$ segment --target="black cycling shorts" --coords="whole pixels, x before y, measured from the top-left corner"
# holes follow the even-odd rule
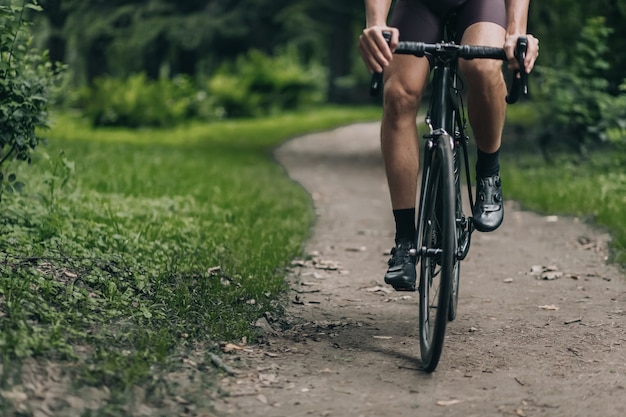
[[[483,22],[492,22],[506,28],[506,17],[505,0],[397,0],[393,9],[389,25],[399,29],[401,41],[412,41],[430,43],[443,42],[444,30],[444,23],[452,16],[453,27],[455,34],[455,39],[448,39],[459,43],[465,30],[474,23]]]

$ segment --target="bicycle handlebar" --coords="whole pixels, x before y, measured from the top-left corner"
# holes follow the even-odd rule
[[[476,59],[496,59],[506,61],[507,57],[503,48],[467,45],[457,45],[453,43],[442,43],[430,44],[419,42],[406,42],[399,42],[399,43],[394,53],[398,54],[413,55],[418,57],[422,57],[426,55],[455,58],[462,58],[467,60]],[[512,84],[506,99],[507,104],[512,104],[518,101],[521,95],[528,95],[528,75],[525,71],[515,70]],[[524,68],[524,60],[526,55],[527,45],[527,37],[519,37],[517,43],[515,53],[519,68]],[[370,95],[377,96],[382,88],[382,72],[372,74],[372,78],[370,86]],[[391,34],[385,31],[383,35],[389,43]]]

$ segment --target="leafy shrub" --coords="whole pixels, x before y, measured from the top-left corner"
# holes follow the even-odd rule
[[[18,181],[14,173],[8,173],[11,161],[31,161],[31,151],[35,149],[42,139],[38,133],[38,129],[47,127],[48,116],[47,111],[50,91],[54,84],[54,73],[45,53],[39,53],[31,47],[31,38],[26,29],[29,23],[24,20],[25,9],[41,10],[35,0],[18,2],[12,1],[7,5],[0,5],[0,172],[0,199],[4,191],[20,190],[24,184]]]
[[[610,140],[624,140],[626,129],[626,82],[617,95],[611,94],[611,87],[606,75],[610,67],[608,56],[610,50],[607,41],[613,30],[605,26],[604,17],[595,17],[589,19],[583,29],[580,37],[561,68],[538,67],[538,98],[542,106],[543,126],[548,127],[540,139],[544,151],[553,144],[555,140],[564,143],[585,157],[589,145],[598,144]]]
[[[209,104],[204,104],[206,94],[199,92],[192,81],[188,77],[178,76],[172,79],[162,78],[155,81],[148,79],[144,73],[140,73],[131,76],[126,79],[106,78],[98,78],[92,86],[80,89],[73,104],[80,108],[94,126],[158,127],[164,127],[176,125],[188,119],[206,116],[207,111],[203,109]]]
[[[289,48],[273,57],[256,50],[252,50],[237,59],[235,63],[224,64],[208,81],[208,93],[210,98],[221,113],[228,117],[260,116],[275,113],[282,110],[298,108],[304,105],[319,102],[323,98],[324,72],[319,66],[306,67],[300,63],[296,49]]]
[[[188,77],[178,76],[172,79],[164,78],[155,81],[148,79],[144,73],[135,74],[125,79],[109,78],[98,78],[92,85],[78,90],[72,105],[79,108],[94,126],[157,127],[174,126],[190,119],[208,120],[228,117],[261,116],[321,101],[324,76],[320,67],[306,68],[300,64],[295,52],[286,52],[274,57],[253,50],[237,59],[235,63],[225,64],[208,80],[205,88],[201,88]]]

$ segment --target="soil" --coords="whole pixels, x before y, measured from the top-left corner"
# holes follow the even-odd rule
[[[278,417],[315,416],[465,416],[604,416],[626,416],[626,283],[622,270],[606,263],[609,235],[575,218],[546,216],[522,210],[514,201],[506,201],[504,223],[495,233],[474,233],[469,256],[462,264],[458,318],[448,325],[443,353],[437,370],[430,374],[421,370],[419,356],[417,293],[394,292],[382,281],[393,238],[393,221],[378,143],[379,124],[368,122],[295,139],[276,149],[275,156],[291,177],[311,194],[318,218],[306,249],[307,259],[294,262],[290,277],[291,286],[286,318],[267,317],[256,324],[265,331],[262,345],[230,346],[232,353],[225,356],[223,367],[233,372],[222,379],[221,388],[229,394],[215,403],[217,415]]]

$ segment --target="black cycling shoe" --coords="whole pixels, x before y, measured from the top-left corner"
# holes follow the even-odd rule
[[[389,267],[384,278],[385,283],[390,284],[396,291],[415,291],[416,287],[416,269],[415,265],[417,252],[413,241],[406,239],[400,239],[396,242],[396,246],[391,251],[391,257],[388,262]]]
[[[476,191],[477,199],[473,214],[473,222],[476,230],[483,232],[489,232],[495,230],[502,224],[504,213],[502,191],[500,176],[497,174],[492,176],[477,178],[477,187]]]

